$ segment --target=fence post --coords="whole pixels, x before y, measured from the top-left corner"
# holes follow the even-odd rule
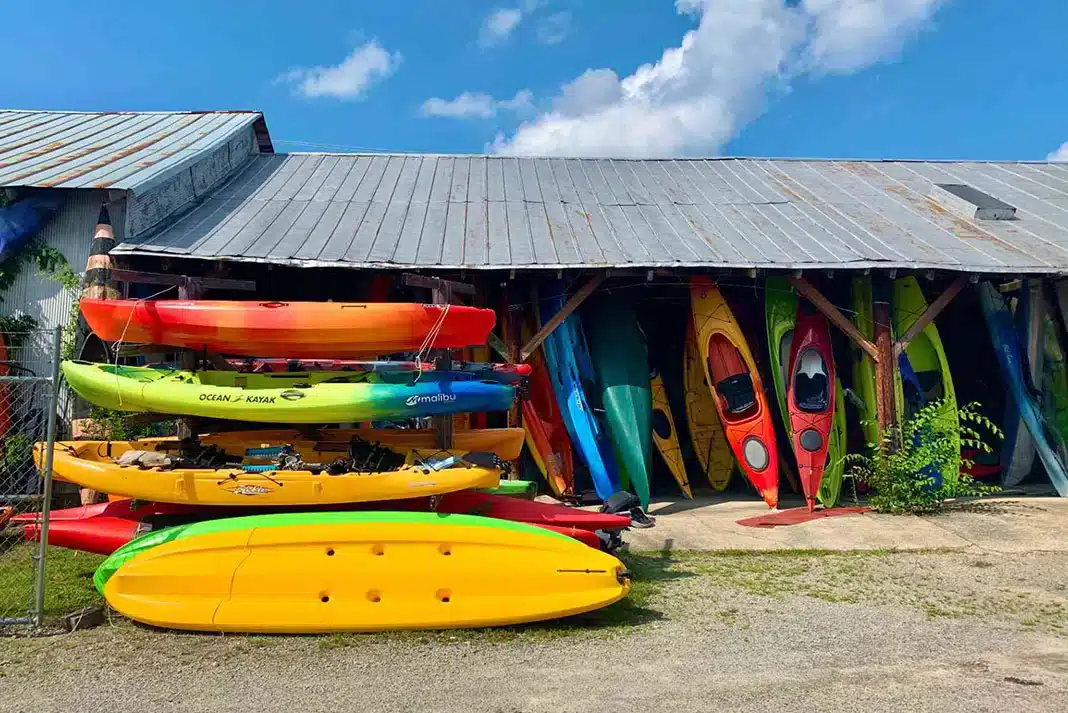
[[[34,614],[35,626],[40,627],[43,621],[46,572],[46,560],[49,522],[53,485],[53,468],[54,448],[56,437],[61,352],[62,348],[62,327],[57,327],[53,330],[52,347],[52,366],[50,378],[50,388],[44,468],[43,498],[40,511],[41,517],[39,551],[35,597],[35,609]]]

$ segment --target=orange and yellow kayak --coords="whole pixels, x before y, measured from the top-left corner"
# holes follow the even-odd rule
[[[326,355],[339,359],[412,350],[422,347],[453,348],[484,344],[495,323],[495,311],[467,306],[397,303],[356,303],[142,300],[106,300],[86,298],[79,305],[92,331],[103,340],[161,344],[219,353],[265,357],[318,358]]]
[[[775,508],[778,502],[778,454],[772,415],[755,361],[738,323],[715,283],[708,278],[696,277],[691,280],[691,302],[698,348],[703,359],[706,377],[730,446],[747,477],[769,506]]]

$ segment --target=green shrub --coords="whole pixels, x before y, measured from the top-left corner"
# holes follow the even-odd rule
[[[933,473],[946,474],[956,467],[961,449],[971,452],[992,453],[993,449],[984,438],[982,431],[997,439],[1003,438],[1001,429],[979,412],[979,404],[971,403],[957,409],[959,441],[945,436],[944,413],[947,401],[937,400],[926,405],[902,423],[898,434],[885,432],[878,443],[868,444],[869,454],[851,454],[846,457],[850,475],[873,488],[868,505],[875,511],[889,513],[934,513],[942,510],[947,499],[980,496],[998,491],[999,487],[980,484],[967,474],[959,473],[958,477],[943,477],[937,487]],[[974,464],[969,459],[959,459],[960,467],[967,468]]]

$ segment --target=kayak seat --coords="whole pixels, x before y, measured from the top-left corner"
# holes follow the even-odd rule
[[[742,414],[754,406],[756,402],[754,388],[751,376],[747,373],[742,373],[719,381],[716,385],[716,390],[726,402],[728,412],[732,414]]]
[[[830,398],[830,384],[822,357],[815,349],[806,349],[799,358],[794,381],[794,397],[800,410],[812,413],[828,410]]]

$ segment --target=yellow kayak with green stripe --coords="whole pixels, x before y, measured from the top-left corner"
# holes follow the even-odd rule
[[[507,411],[513,403],[515,391],[511,385],[470,380],[410,380],[405,383],[389,383],[376,372],[315,372],[241,373],[234,371],[186,371],[71,361],[65,361],[61,367],[68,384],[79,396],[101,407],[128,412],[147,412],[270,423],[332,423],[395,420],[460,412]]]

